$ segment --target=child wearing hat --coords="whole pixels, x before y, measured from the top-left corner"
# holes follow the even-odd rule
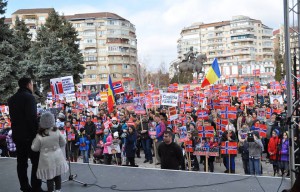
[[[37,173],[37,178],[47,180],[47,185],[48,191],[54,191],[54,182],[55,184],[55,191],[59,192],[61,188],[61,175],[67,172],[69,168],[62,150],[66,143],[65,137],[61,133],[55,126],[55,122],[54,115],[49,112],[45,112],[40,118],[40,127],[31,147],[33,151],[40,152],[38,168]]]
[[[80,131],[79,141],[76,143],[79,145],[79,149],[83,157],[83,163],[88,163],[89,161],[88,155],[90,140],[89,142],[87,135],[86,137],[85,129],[83,128],[81,128]]]

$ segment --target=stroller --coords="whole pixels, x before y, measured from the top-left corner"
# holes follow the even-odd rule
[[[93,163],[98,164],[103,164],[104,162],[103,147],[103,143],[101,139],[97,145],[96,149],[94,149],[93,159]]]

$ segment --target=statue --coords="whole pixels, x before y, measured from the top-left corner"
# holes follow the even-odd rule
[[[176,61],[173,65],[174,69],[175,67],[176,75],[178,75],[178,73],[186,72],[190,72],[192,73],[196,72],[197,74],[197,79],[199,75],[199,74],[204,72],[202,71],[203,63],[207,61],[207,59],[206,54],[199,54],[196,52],[195,54],[193,51],[193,47],[190,47],[190,49],[186,54],[185,52],[184,57],[181,61],[177,62]]]

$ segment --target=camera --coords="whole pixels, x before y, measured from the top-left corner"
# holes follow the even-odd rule
[[[247,133],[247,142],[254,142],[254,137],[253,133],[249,132],[251,133]]]

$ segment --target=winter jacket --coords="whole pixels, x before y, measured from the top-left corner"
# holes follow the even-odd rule
[[[14,142],[23,141],[29,141],[31,144],[37,133],[38,125],[37,112],[37,108],[36,101],[30,90],[26,88],[20,88],[17,92],[16,94],[15,94],[8,100],[9,112],[11,120],[12,136]]]
[[[130,134],[129,133],[127,134],[125,146],[126,157],[133,157],[135,156],[136,146],[136,138],[137,140],[136,132]]]
[[[156,138],[158,142],[163,141],[163,135],[166,130],[166,128],[165,124],[161,121],[156,127]]]
[[[84,127],[85,131],[86,131],[86,135],[90,137],[90,139],[95,139],[96,130],[96,126],[95,126],[94,122],[90,122],[89,124],[87,121]]]
[[[102,143],[104,143],[103,155],[104,154],[108,154],[109,153],[108,150],[108,145],[109,147],[112,143],[113,138],[112,137],[110,133],[106,138],[106,141]]]
[[[288,139],[284,141],[282,139],[281,149],[280,153],[281,157],[280,160],[283,161],[289,161],[289,143]]]
[[[260,159],[262,153],[263,147],[263,145],[261,139],[258,139],[253,142],[248,142],[249,148],[248,147],[249,153],[249,157],[252,158],[256,159]]]
[[[279,160],[278,157],[278,146],[280,143],[280,138],[279,140],[278,136],[274,137],[271,137],[268,144],[268,152],[270,155],[270,160],[276,161]]]
[[[68,171],[68,165],[66,161],[64,153],[63,154],[64,147],[66,143],[65,137],[61,134],[59,130],[53,131],[50,129],[48,129],[49,136],[44,136],[44,137],[38,134],[36,136],[30,148],[34,151],[38,151],[40,152],[39,161],[38,167],[36,175],[37,175],[37,178],[47,180],[51,179]]]
[[[81,135],[80,137],[79,135],[79,139],[77,143],[76,144],[76,145],[80,145],[79,146],[80,151],[84,151],[89,150],[89,145],[90,141],[88,139],[86,135]]]
[[[12,131],[11,129],[8,133],[7,137],[6,135],[6,139],[7,147],[8,151],[13,152],[17,151],[16,150],[16,146],[14,142],[13,143],[12,135]]]

